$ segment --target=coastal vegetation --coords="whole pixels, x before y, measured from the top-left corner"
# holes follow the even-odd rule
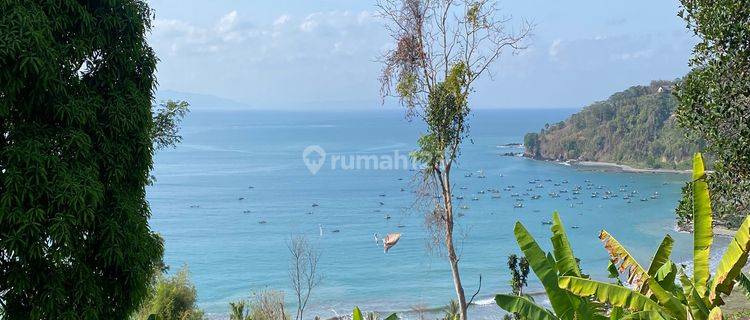
[[[11,0],[0,2],[0,173],[0,302],[7,319],[124,319],[130,316],[148,295],[153,271],[162,261],[163,240],[148,227],[150,213],[145,187],[149,183],[154,149],[152,107],[157,58],[146,40],[153,13],[145,1],[30,1]]]
[[[676,87],[675,93],[679,103],[675,113],[677,121],[689,135],[706,142],[706,147],[713,159],[713,173],[708,177],[718,222],[731,228],[738,227],[750,208],[750,45],[750,31],[750,12],[745,1],[722,1],[720,5],[710,1],[685,1],[679,14],[700,41],[695,45],[690,63],[692,69]],[[683,193],[683,197],[689,197],[688,193]]]
[[[529,133],[524,136],[525,155],[534,159],[564,161],[570,160],[606,162],[622,164],[644,168],[684,169],[689,167],[691,155],[699,149],[700,145],[696,140],[687,138],[683,129],[678,126],[676,119],[673,115],[677,106],[677,101],[672,94],[673,81],[653,81],[648,85],[631,87],[624,91],[613,94],[606,100],[593,103],[567,119],[558,123],[546,125],[539,133]]]
[[[146,198],[155,151],[181,143],[180,122],[189,112],[188,102],[168,100],[154,105],[156,57],[146,40],[154,14],[143,0],[115,0],[102,2],[6,0],[0,4],[0,92],[0,319],[121,319],[196,320],[206,318],[197,304],[197,290],[186,267],[169,276],[163,267],[163,239],[149,228],[150,207]],[[681,225],[694,231],[692,272],[670,260],[674,239],[666,235],[646,268],[614,236],[603,229],[599,236],[610,259],[611,282],[596,281],[581,271],[559,214],[553,213],[551,224],[551,251],[546,253],[520,221],[515,224],[514,235],[524,257],[509,256],[511,294],[498,294],[494,301],[514,319],[722,319],[725,299],[738,284],[750,294],[750,279],[742,272],[750,252],[750,96],[750,12],[745,2],[726,0],[719,6],[706,0],[684,0],[681,15],[700,38],[691,63],[694,70],[678,83],[657,80],[649,85],[632,87],[590,106],[566,120],[525,136],[526,155],[537,159],[606,161],[655,168],[686,169],[692,159],[693,177],[685,186],[677,210]],[[384,0],[377,5],[387,22],[396,46],[383,57],[382,96],[396,96],[409,115],[427,124],[412,156],[423,166],[420,194],[429,203],[425,218],[434,246],[446,252],[456,297],[444,311],[443,320],[465,320],[473,297],[467,299],[461,279],[459,245],[454,232],[459,215],[454,215],[452,168],[468,135],[469,99],[475,82],[507,51],[523,50],[531,25],[523,24],[519,33],[506,33],[505,20],[496,18],[497,4],[487,0],[467,1]],[[313,293],[323,279],[318,266],[321,253],[302,236],[290,240],[289,276],[296,306],[293,317],[286,308],[285,292],[266,288],[228,305],[231,320],[301,320]],[[718,223],[737,228],[713,275],[709,267],[714,225]],[[532,271],[548,294],[550,310],[538,303],[523,290]],[[702,155],[693,153],[706,144],[715,172],[708,174]],[[352,320],[378,319],[376,314],[353,309]],[[399,319],[394,313],[384,320]]]
[[[202,320],[205,314],[196,306],[197,296],[197,292],[195,287],[189,279],[188,267],[184,267],[171,276],[166,276],[160,269],[154,278],[149,294],[140,309],[130,318],[134,320],[146,320],[155,318],[159,320]]]
[[[470,1],[382,0],[377,4],[381,16],[385,19],[395,46],[382,57],[383,67],[380,79],[382,97],[396,97],[407,110],[407,117],[416,117],[427,125],[427,132],[421,135],[418,141],[418,150],[412,153],[412,158],[424,166],[422,173],[423,181],[421,192],[428,201],[426,217],[427,226],[432,236],[434,248],[444,248],[450,267],[461,320],[467,320],[467,309],[471,301],[467,300],[460,273],[458,250],[454,232],[457,217],[454,213],[453,195],[452,166],[459,156],[461,144],[468,134],[469,95],[475,92],[472,85],[508,50],[517,51],[525,48],[524,43],[532,27],[525,22],[518,33],[508,33],[505,20],[497,15],[497,2],[485,0]]]
[[[745,287],[748,278],[740,272],[747,262],[750,249],[750,217],[746,217],[725,250],[713,275],[708,267],[713,235],[711,201],[702,155],[696,154],[694,158],[692,182],[693,204],[693,270],[691,276],[681,267],[670,260],[673,241],[668,234],[657,249],[648,268],[636,261],[626,248],[609,233],[602,229],[600,237],[615,269],[617,279],[624,278],[625,282],[607,283],[590,279],[580,272],[558,215],[553,215],[552,235],[553,254],[544,252],[520,222],[516,224],[515,231],[517,242],[543,286],[550,300],[553,310],[548,310],[525,297],[513,295],[497,295],[496,302],[502,309],[534,319],[706,319],[723,319],[721,307],[725,303],[723,298],[730,294],[738,282]]]

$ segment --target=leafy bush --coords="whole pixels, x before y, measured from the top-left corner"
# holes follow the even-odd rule
[[[184,267],[172,276],[166,276],[161,273],[156,274],[151,293],[147,301],[142,305],[135,318],[139,320],[148,320],[150,315],[155,315],[157,320],[198,320],[203,319],[203,311],[196,307],[197,294],[195,286],[190,282],[188,267]]]

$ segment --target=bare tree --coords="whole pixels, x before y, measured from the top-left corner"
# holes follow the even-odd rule
[[[288,245],[290,256],[289,274],[292,285],[297,301],[297,309],[295,319],[301,320],[303,315],[304,310],[308,302],[312,292],[322,281],[322,275],[319,273],[318,266],[320,255],[316,247],[309,243],[306,237],[300,235],[293,236]]]
[[[249,318],[255,320],[284,320],[291,319],[285,310],[284,299],[284,292],[272,290],[264,289],[253,293],[251,298],[249,307],[250,309],[250,313]]]
[[[473,83],[483,75],[492,76],[491,68],[507,49],[515,52],[526,48],[524,42],[530,35],[532,25],[524,21],[517,32],[506,30],[511,18],[501,16],[495,2],[487,0],[379,0],[377,7],[395,44],[394,48],[386,52],[382,58],[383,69],[380,78],[382,98],[397,97],[406,110],[409,118],[417,117],[427,123],[427,133],[421,136],[418,142],[420,148],[411,155],[424,165],[423,180],[427,197],[433,202],[425,219],[434,238],[441,240],[449,260],[460,313],[460,320],[467,319],[467,303],[459,272],[459,259],[454,240],[455,219],[452,198],[451,168],[458,156],[461,142],[468,135],[469,96],[473,91]]]

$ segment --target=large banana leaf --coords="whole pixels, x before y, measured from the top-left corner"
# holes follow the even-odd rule
[[[649,276],[654,277],[659,269],[666,264],[670,263],[670,257],[674,241],[670,235],[666,235],[655,253],[647,272]]]
[[[710,275],[709,264],[710,248],[713,239],[712,220],[712,213],[706,176],[703,160],[700,153],[696,153],[693,162],[693,192],[694,246],[693,254],[694,258],[693,265],[694,269],[693,280],[695,286],[695,290],[703,297],[707,291],[707,282]]]
[[[581,276],[581,272],[577,263],[571,247],[561,220],[557,211],[553,213],[552,225],[551,230],[553,234],[551,238],[554,256],[556,260],[556,265],[560,275]]]
[[[528,261],[531,268],[539,279],[544,287],[550,301],[550,303],[556,315],[562,319],[566,319],[574,314],[574,306],[566,291],[562,290],[558,285],[558,278],[553,259],[548,259],[548,257],[528,231],[519,221],[515,223],[514,233],[519,246]]]
[[[649,311],[642,311],[638,312],[632,313],[621,318],[619,319],[622,320],[665,320],[669,318],[664,318],[659,312]]]
[[[679,278],[682,285],[685,298],[690,309],[690,312],[694,320],[695,319],[706,319],[710,311],[705,303],[705,302],[695,289],[694,283],[692,281],[684,272],[681,268],[679,274]]]
[[[625,315],[623,308],[619,307],[613,307],[610,313],[610,315],[609,320],[621,320]]]
[[[681,320],[686,320],[688,311],[687,306],[683,305],[682,302],[670,293],[662,288],[655,279],[651,278],[648,281],[648,285],[653,295],[661,306],[671,315],[676,319]]]
[[[619,242],[610,234],[606,230],[602,230],[599,236],[600,240],[604,243],[605,249],[609,252],[612,263],[618,265],[618,268],[621,273],[625,271],[628,271],[627,283],[628,283],[634,286],[636,291],[640,291],[643,284],[649,278],[649,274]]]
[[[562,276],[559,280],[560,287],[582,297],[587,297],[592,296],[597,300],[604,303],[605,302],[617,307],[621,307],[629,310],[633,312],[644,311],[653,311],[664,315],[664,309],[656,302],[637,292],[622,286],[581,278],[566,276]]]
[[[527,298],[522,296],[500,294],[495,297],[496,304],[509,313],[517,313],[527,319],[552,320],[557,320],[558,318],[554,316],[551,312],[543,307],[536,304]]]
[[[739,229],[737,230],[733,239],[729,244],[720,261],[717,269],[715,273],[715,277],[712,282],[709,299],[714,305],[718,305],[717,295],[722,294],[729,295],[733,288],[735,279],[740,275],[742,269],[748,261],[748,252],[750,249],[750,216],[745,218]]]
[[[662,288],[675,294],[682,294],[682,292],[676,287],[675,282],[678,271],[677,266],[672,262],[670,261],[666,264],[665,264],[656,271],[656,274],[651,277],[656,280]]]

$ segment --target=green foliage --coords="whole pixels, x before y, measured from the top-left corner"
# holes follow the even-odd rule
[[[750,217],[746,218],[725,251],[713,276],[710,274],[709,265],[710,248],[713,241],[710,195],[706,181],[706,176],[702,156],[695,154],[692,186],[694,222],[694,267],[693,278],[689,277],[669,259],[673,240],[667,236],[657,250],[647,273],[620,244],[604,231],[605,236],[601,237],[614,262],[620,261],[620,270],[629,270],[630,275],[628,280],[634,287],[628,288],[577,277],[560,277],[559,282],[560,287],[582,297],[593,297],[601,302],[629,310],[632,314],[622,319],[693,319],[698,320],[723,318],[721,307],[724,303],[723,296],[730,294],[736,281],[745,287],[747,279],[740,271],[747,262],[750,249]],[[678,273],[681,285],[674,283]]]
[[[243,300],[238,300],[240,301],[230,302],[229,307],[230,310],[229,315],[229,320],[252,320],[251,314],[249,308],[246,308],[247,301]]]
[[[683,131],[677,127],[673,115],[677,102],[670,92],[673,84],[668,81],[655,81],[647,86],[636,86],[614,94],[605,101],[596,102],[562,122],[547,126],[538,133],[529,133],[524,138],[526,157],[549,160],[568,160],[599,161],[626,164],[638,167],[681,169],[688,168],[691,155],[698,150],[700,145],[685,137]]]
[[[352,313],[352,320],[376,320],[377,315],[372,313],[368,314],[368,317],[366,318],[363,317],[362,313],[358,307],[355,307]],[[384,319],[385,320],[399,320],[398,316],[394,313]],[[370,316],[374,317],[376,318],[370,318],[372,317]]]
[[[677,87],[676,94],[679,105],[676,112],[678,122],[692,136],[700,138],[707,142],[707,150],[714,158],[714,170],[709,181],[717,222],[732,228],[739,226],[750,207],[750,132],[750,66],[750,33],[747,28],[750,23],[750,13],[747,2],[743,0],[710,1],[704,0],[691,1],[683,0],[680,15],[700,40],[694,48],[690,64],[693,69]]]
[[[186,116],[189,111],[189,103],[185,101],[180,101],[168,100],[159,104],[159,106],[154,108],[153,115],[153,120],[154,124],[152,132],[152,139],[155,149],[161,149],[169,147],[174,147],[183,140],[179,133],[181,120]]]
[[[460,319],[460,307],[457,301],[453,300],[451,300],[449,304],[444,308],[443,313],[444,311],[444,315],[441,320],[456,320]]]
[[[525,257],[518,258],[516,254],[510,254],[507,261],[508,268],[511,273],[511,277],[510,282],[512,293],[515,295],[523,295],[523,288],[528,285],[527,280],[530,269],[528,261]]]
[[[157,273],[150,296],[146,302],[142,305],[135,317],[137,319],[145,319],[154,314],[158,320],[198,320],[203,319],[203,312],[196,307],[196,302],[197,294],[195,286],[190,282],[188,269],[184,267],[172,276],[166,276],[161,273]]]
[[[555,212],[553,216],[552,235],[550,239],[555,255],[544,252],[536,241],[521,223],[517,222],[514,231],[516,239],[531,269],[539,279],[547,293],[553,311],[547,310],[543,307],[535,304],[532,298],[523,294],[499,295],[495,297],[496,303],[502,308],[513,315],[505,318],[528,319],[600,319],[596,312],[602,309],[602,305],[590,299],[579,297],[560,288],[558,283],[560,278],[568,274],[575,274],[581,277],[588,277],[581,273],[571,248],[561,220],[559,214]]]
[[[429,93],[427,106],[424,117],[428,128],[428,133],[422,136],[418,141],[420,149],[412,154],[416,160],[425,164],[429,169],[441,165],[441,161],[452,161],[458,155],[457,150],[468,129],[467,119],[469,112],[467,101],[467,93],[463,91],[468,71],[463,63],[457,63],[450,71],[446,80],[435,85]]]
[[[148,294],[152,271],[162,257],[162,240],[148,228],[150,212],[144,195],[152,163],[152,132],[154,125],[151,112],[152,92],[156,83],[154,76],[157,59],[146,41],[153,13],[144,0],[83,1],[65,0],[58,1],[0,0],[0,159],[0,291],[7,319],[124,319],[134,311]]]
[[[677,222],[677,227],[681,230],[692,231],[693,213],[693,186],[691,180],[682,187],[681,192],[681,197],[675,210],[675,214]]]
[[[532,132],[525,134],[524,139],[524,144],[526,156],[537,159],[541,157],[539,153],[541,148],[540,145],[540,137],[539,133]]]

